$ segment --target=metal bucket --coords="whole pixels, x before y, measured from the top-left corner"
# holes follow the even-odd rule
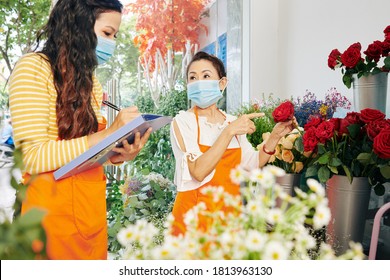
[[[284,192],[285,192],[291,196],[295,196],[294,186],[295,187],[299,187],[300,185],[301,174],[292,174],[288,173],[283,176],[280,177],[276,177],[276,183],[277,183],[283,188]],[[282,202],[279,198],[277,199],[276,200],[276,207],[281,207]]]
[[[388,81],[388,72],[381,72],[374,75],[363,76],[358,79],[357,74],[353,74],[353,102],[355,111],[359,111],[366,108],[370,108],[379,110],[386,114],[387,85]]]
[[[337,256],[346,252],[349,247],[349,242],[352,241],[362,243],[363,240],[366,217],[368,209],[371,191],[371,187],[366,177],[354,177],[352,183],[349,183],[347,176],[334,175],[326,182],[326,192],[329,202],[329,206],[331,213],[331,220],[327,227],[327,243],[331,245]]]
[[[300,185],[301,174],[292,174],[288,173],[290,174],[285,174],[284,176],[278,177],[276,178],[276,182],[282,187],[285,192],[292,196],[295,196],[294,187],[299,187]]]

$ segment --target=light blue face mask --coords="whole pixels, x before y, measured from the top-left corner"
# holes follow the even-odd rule
[[[220,80],[200,80],[187,84],[187,90],[188,98],[197,106],[203,109],[208,107],[217,102],[223,95],[223,91],[220,90],[219,85]]]
[[[107,62],[113,54],[116,46],[116,42],[113,40],[109,39],[99,36],[97,36],[98,41],[96,49],[96,53],[99,65]]]

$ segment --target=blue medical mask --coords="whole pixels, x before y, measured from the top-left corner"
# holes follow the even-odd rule
[[[116,46],[116,42],[113,40],[109,39],[99,36],[97,36],[98,41],[96,49],[96,54],[98,61],[98,65],[103,64],[107,62],[113,54]]]
[[[219,85],[220,80],[200,80],[187,84],[187,90],[188,98],[197,106],[203,109],[208,107],[217,102],[223,95],[223,91],[220,90]]]

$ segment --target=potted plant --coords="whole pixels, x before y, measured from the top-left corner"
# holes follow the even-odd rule
[[[332,221],[327,228],[328,241],[339,254],[347,250],[348,241],[362,242],[372,186],[377,195],[383,195],[385,190],[383,183],[390,182],[390,122],[381,111],[367,108],[359,112],[349,112],[343,119],[337,118],[325,119],[317,117],[312,118],[306,125],[303,137],[304,150],[313,152],[314,156],[306,172],[306,177],[313,177],[318,178],[320,182],[325,183],[331,211]]]
[[[385,118],[385,114],[378,110],[368,108],[358,112],[349,112],[344,119],[336,118],[326,119],[318,117],[313,118],[304,126],[303,144],[305,152],[313,152],[315,154],[306,173],[306,177],[317,176],[321,183],[327,182],[330,177],[335,174],[347,176],[350,182],[356,177],[367,177],[370,185],[373,186],[377,195],[384,195],[384,188],[383,184],[390,181],[390,120]]]
[[[358,78],[372,74],[377,74],[381,72],[388,72],[390,69],[390,59],[389,55],[390,49],[390,25],[384,29],[384,40],[382,41],[377,40],[371,43],[363,53],[366,57],[362,57],[361,50],[363,49],[359,41],[351,45],[342,53],[337,49],[332,50],[328,57],[328,66],[332,69],[340,68],[343,75],[343,82],[349,89],[353,81],[353,75],[356,74]],[[383,65],[379,66],[380,60],[383,60]]]

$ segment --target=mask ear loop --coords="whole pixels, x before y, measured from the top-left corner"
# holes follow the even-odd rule
[[[219,81],[219,83],[222,79],[226,78],[227,81],[224,88],[223,87],[222,94],[223,94],[226,89],[229,82],[229,79],[228,81],[226,77],[222,77]]]

